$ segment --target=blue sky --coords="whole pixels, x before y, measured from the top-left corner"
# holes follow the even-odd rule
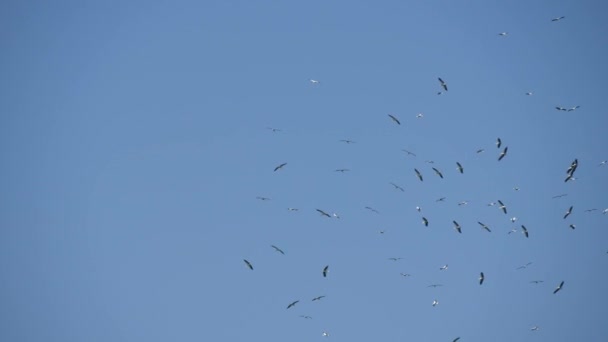
[[[0,153],[2,160],[0,188],[0,341],[318,341],[453,341],[551,341],[568,340],[603,341],[607,340],[608,220],[608,165],[598,166],[608,158],[605,105],[608,47],[605,43],[607,3],[598,1],[312,1],[300,2],[260,1],[7,1],[0,5]],[[579,163],[574,180],[564,183],[568,166],[576,157]],[[507,206],[508,214],[487,203],[499,200]],[[340,219],[322,217],[315,209],[339,214]],[[440,95],[439,76],[448,83],[448,91]],[[496,161],[504,146],[509,148],[504,160]],[[453,219],[462,226],[462,235],[453,230]],[[551,293],[562,280],[566,283],[560,293]],[[522,224],[530,231],[527,240],[519,230]],[[562,218],[569,206],[575,207],[567,220]],[[493,232],[483,231],[477,222],[486,223]],[[485,273],[484,285],[477,283],[480,271]],[[579,107],[567,113],[554,107]],[[465,167],[462,175],[456,169],[456,161]],[[417,180],[414,169],[421,171],[424,181]],[[280,246],[285,256],[269,246]]]

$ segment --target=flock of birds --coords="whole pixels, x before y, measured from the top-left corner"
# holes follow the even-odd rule
[[[496,160],[499,162],[508,157],[509,146],[504,145],[501,138],[497,138],[495,144],[497,151]],[[579,166],[578,159],[574,159],[566,170],[564,182],[577,180],[574,176]],[[313,208],[320,216],[330,219],[340,219],[340,214],[318,208]],[[486,206],[495,206],[507,216],[509,212],[508,207],[502,200],[498,199],[494,202],[490,202]],[[448,83],[438,76],[439,88],[436,95],[441,95],[448,91]],[[426,176],[417,168],[413,168],[413,174],[420,182],[424,182]],[[572,107],[555,106],[556,110],[569,112],[577,110],[581,107],[577,105]],[[559,292],[564,288],[565,280],[560,280],[552,290],[553,295]],[[430,168],[436,176],[443,180],[445,174],[435,165]],[[455,220],[452,220],[453,228],[458,234],[462,234],[464,227]],[[520,224],[519,231],[526,238],[530,238],[530,233],[526,225]],[[480,221],[476,221],[481,229],[488,233],[492,233],[492,227]],[[325,278],[329,276],[330,265],[326,265],[319,271],[319,275]],[[462,175],[466,172],[462,163],[458,161],[455,164],[455,170]],[[396,125],[401,125],[400,119],[394,114],[387,114],[391,122]],[[273,167],[273,172],[279,172],[288,166],[287,161]],[[570,206],[562,216],[565,221],[573,212],[575,206]],[[289,302],[285,307],[288,310],[294,308],[301,300],[300,299]],[[486,279],[484,272],[479,271],[478,284],[483,285]],[[430,220],[425,216],[421,216],[421,224],[427,228],[430,224]],[[251,260],[243,259],[244,264],[251,271],[255,270]],[[405,193],[405,188],[393,182],[389,184],[397,190]],[[284,251],[276,245],[269,246],[279,254],[285,255]],[[350,139],[342,139],[338,141],[348,145],[357,143]],[[363,208],[376,214],[381,213],[369,205]],[[320,85],[321,81],[314,79],[308,81],[314,86]],[[333,171],[342,173],[349,172],[349,168],[340,168]],[[281,132],[280,128],[268,127],[266,128],[274,133]],[[323,295],[314,297],[311,301],[319,301],[327,296]],[[403,149],[408,156],[416,157],[416,153]],[[528,262],[527,264],[517,267],[518,270],[527,268],[533,262]],[[542,284],[544,280],[531,280],[530,284]],[[396,262],[404,258],[398,257],[392,257],[387,259]],[[439,301],[435,299],[430,303],[434,307],[439,305]],[[562,21],[565,17],[552,18],[552,22]],[[530,328],[530,331],[539,331],[539,326],[535,325]],[[439,267],[440,272],[448,269],[448,264]],[[427,286],[433,288],[444,286],[441,284],[431,284]],[[290,207],[286,209],[293,212],[299,211],[299,208]],[[553,199],[564,197],[568,194],[553,195]],[[268,197],[258,196],[257,200],[268,201]],[[320,334],[325,337],[331,336],[328,331],[324,331]],[[401,276],[409,278],[412,274],[401,272]],[[518,219],[514,216],[509,219],[511,223],[515,223]],[[608,162],[605,160],[600,162],[598,166],[605,166]],[[458,206],[466,205],[469,201],[460,201]],[[417,113],[416,118],[423,119],[423,113]],[[313,319],[308,315],[299,315],[304,319]],[[416,206],[416,212],[422,213],[421,206]],[[519,229],[511,229],[508,234],[516,233]],[[500,32],[499,36],[507,36],[509,32]],[[577,226],[570,222],[569,227],[574,230]],[[525,92],[525,96],[532,96],[534,92]],[[478,149],[475,153],[483,153],[486,149]],[[602,214],[608,214],[608,208],[602,210]],[[441,197],[436,202],[442,202],[447,198]],[[597,211],[598,209],[586,209],[585,212]],[[456,337],[453,342],[459,341],[461,337]],[[425,163],[434,164],[430,159]],[[518,186],[513,189],[519,191]],[[384,235],[384,230],[379,232]]]

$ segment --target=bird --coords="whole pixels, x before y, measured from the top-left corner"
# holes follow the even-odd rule
[[[533,92],[526,92],[525,95],[529,96],[533,95]]]
[[[322,272],[323,276],[323,277],[327,277],[327,275],[329,271],[329,265],[328,265],[324,267]]]
[[[542,280],[532,280],[534,281],[530,281],[530,283],[539,284],[545,282]]]
[[[442,174],[439,170],[434,167],[432,167],[432,168],[439,177],[443,179],[443,175]]]
[[[420,181],[423,181],[423,178],[420,172],[416,169],[414,169],[416,174]]]
[[[312,301],[317,301],[327,296],[323,295],[322,296],[318,296],[312,299]]]
[[[557,17],[550,20],[553,22],[555,22],[565,18],[565,16],[560,16],[562,17]]]
[[[416,210],[419,212],[421,212],[421,207],[417,206],[416,206]]]
[[[367,209],[375,213],[380,214],[378,213],[380,212],[375,209],[371,207],[367,206],[364,208]]]
[[[388,258],[388,260],[397,261],[403,259],[402,257],[390,257],[392,258]]]
[[[555,294],[562,289],[563,285],[564,285],[564,281],[561,281],[561,282],[556,288],[553,292],[553,294]]]
[[[517,220],[517,217],[513,217],[509,220],[513,223]]]
[[[394,116],[390,114],[387,115],[393,120],[393,121],[399,125],[400,125],[400,121]]]
[[[532,262],[529,262],[524,265],[522,265],[516,268],[516,270],[528,268],[526,267],[532,264]]]
[[[574,230],[576,227],[574,224],[570,224],[569,227]]]
[[[454,229],[459,233],[461,233],[461,227],[454,219],[453,223],[454,225]]]
[[[608,163],[608,160],[603,160],[605,161],[601,161],[598,165],[598,166],[602,166]]]
[[[320,209],[316,209],[316,211],[317,211],[323,216],[325,216],[331,218],[331,216],[327,213],[324,211]]]
[[[485,151],[485,149],[479,149],[475,152],[478,154],[481,153]]]
[[[488,231],[489,232],[491,232],[490,228],[486,225],[478,221],[478,224],[482,226],[482,228]]]
[[[508,32],[502,32],[497,35],[501,36],[507,36],[508,34]]]
[[[330,334],[328,332],[324,331],[322,333],[323,338],[324,337],[328,337]]]
[[[307,319],[312,319],[312,317],[307,315],[300,315],[299,317]]]
[[[499,156],[498,161],[502,160],[506,155],[507,153],[508,147],[509,146],[505,147],[503,151],[501,152]]]
[[[468,203],[468,201],[462,201],[457,204],[460,206],[467,205]]]
[[[413,155],[412,156],[416,157],[416,154],[410,151],[403,149],[401,150],[405,152],[409,155]]]
[[[507,209],[506,207],[501,200],[496,201],[500,204],[499,209],[503,209],[502,210],[506,215],[507,213]]]
[[[428,220],[424,217],[422,217],[423,224],[428,227]]]
[[[608,208],[607,208],[603,210],[602,213],[603,214],[607,214],[608,212]]]
[[[517,186],[516,185],[513,189],[513,190],[518,191],[521,189]]]
[[[282,250],[278,247],[274,245],[272,245],[270,246],[278,252],[284,255],[285,254],[283,250]]]
[[[436,202],[444,202],[446,198],[447,197],[442,197],[438,199],[437,198]]]
[[[512,229],[506,234],[509,234],[517,232],[517,229]]]
[[[564,194],[557,195],[552,197],[554,199],[566,196],[568,195],[564,193]]]
[[[538,326],[534,326],[529,330],[534,331],[540,330],[539,329],[539,327]]]
[[[423,113],[418,113],[416,116],[416,118],[422,118],[423,117]]]
[[[566,111],[567,109],[563,107],[559,106],[556,106],[555,109],[562,111]]]
[[[522,232],[527,239],[529,236],[527,228],[523,225],[521,225],[522,231]]]
[[[485,279],[484,274],[482,271],[480,274],[479,280],[479,284],[482,285],[484,280]]]
[[[443,81],[439,76],[438,79],[442,88],[446,91],[448,91],[447,83]]]
[[[343,142],[347,144],[355,143],[356,142],[348,139],[343,139],[339,141],[342,142]]]
[[[461,337],[458,337],[456,338],[451,342],[457,342],[460,338]]]
[[[457,166],[457,170],[462,174],[463,174],[463,169],[462,165],[458,162],[456,162]]]
[[[259,196],[257,196],[256,199],[264,201],[271,200],[270,198]]]
[[[574,206],[570,206],[570,207],[567,211],[563,217],[563,219],[565,219],[572,213],[573,207]]]
[[[293,302],[288,305],[287,308],[288,309],[292,307],[300,301],[298,300],[297,300]]]
[[[340,217],[337,213],[333,212],[335,213],[332,213],[332,217],[339,219]]]
[[[592,212],[598,210],[597,208],[592,208],[594,209],[588,209],[584,211],[586,212]]]
[[[497,138],[496,144],[497,148],[500,148],[502,144],[502,142],[500,138]]]
[[[299,209],[297,208],[292,208],[290,207],[286,209],[289,211],[299,211]]]
[[[350,169],[347,169],[343,168],[341,169],[337,169],[333,171],[336,172],[340,172],[342,173],[350,171]]]
[[[440,303],[436,300],[433,300],[432,306],[435,306],[439,304]]]
[[[427,286],[428,287],[432,287],[434,288],[444,286],[441,284],[432,284]]]
[[[397,189],[403,192],[404,192],[404,189],[398,185],[395,185],[397,184],[391,182],[390,184]]]
[[[573,175],[576,170],[578,166],[578,160],[576,157],[575,159],[568,168],[566,172],[568,174]]]
[[[441,267],[440,266],[440,270],[447,270],[448,269],[448,265],[447,264]]]
[[[274,170],[275,172],[280,169],[284,167],[286,164],[287,166],[287,163],[283,163],[279,165],[274,168]]]
[[[311,82],[309,83],[315,84],[319,84],[320,82],[320,81],[312,79],[308,80]]]
[[[400,273],[400,275],[404,277],[408,277],[412,275],[411,274],[405,273]]]
[[[252,265],[248,260],[244,259],[243,260],[247,266],[250,270],[253,270],[253,266]]]
[[[279,132],[282,130],[280,129],[271,127],[267,127],[267,129],[271,130],[273,132]]]
[[[432,160],[426,160],[425,162],[430,164],[434,164],[434,161]]]
[[[567,109],[568,112],[573,111],[581,107],[578,105]]]

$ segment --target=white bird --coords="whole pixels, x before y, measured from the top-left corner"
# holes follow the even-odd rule
[[[534,326],[529,330],[534,331],[540,330],[539,329],[539,327],[538,326]]]
[[[526,92],[525,95],[529,96],[533,95],[533,92]]]
[[[324,331],[322,333],[323,338],[324,337],[328,337],[330,334],[328,332]]]
[[[608,212],[608,208],[607,208],[603,210],[602,213],[603,214],[607,214]]]
[[[513,223],[518,219],[515,217],[513,217],[509,220]]]
[[[423,113],[418,113],[416,116],[416,118],[422,118],[423,117]]]
[[[419,212],[421,212],[421,207],[417,206],[416,205],[416,210]]]
[[[336,213],[332,213],[332,216],[338,219],[341,217]]]
[[[432,306],[435,306],[439,304],[438,300],[433,300]]]
[[[448,265],[447,264],[443,266],[439,269],[442,270],[447,270],[448,269]]]
[[[320,82],[320,81],[312,79],[308,80],[311,82],[309,83],[315,84],[319,84]]]
[[[600,163],[598,166],[602,166],[608,163],[608,160],[605,160],[601,162]]]
[[[502,32],[497,35],[503,36],[507,36],[508,34],[508,32]]]

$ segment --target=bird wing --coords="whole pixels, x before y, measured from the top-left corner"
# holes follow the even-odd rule
[[[322,210],[318,209],[315,209],[324,216],[330,217],[330,215]]]
[[[250,269],[253,270],[253,266],[252,265],[248,260],[244,259],[243,260]]]
[[[389,117],[398,124],[400,125],[400,122],[397,118],[390,114],[388,114]]]
[[[280,169],[288,163],[283,163],[281,164],[276,167],[275,167],[274,171],[276,171]]]
[[[463,169],[462,165],[458,162],[456,162],[457,165],[460,172],[463,173]]]
[[[272,249],[273,247],[274,249],[282,254],[285,254],[284,251],[283,251],[279,248],[277,246],[271,245]]]

